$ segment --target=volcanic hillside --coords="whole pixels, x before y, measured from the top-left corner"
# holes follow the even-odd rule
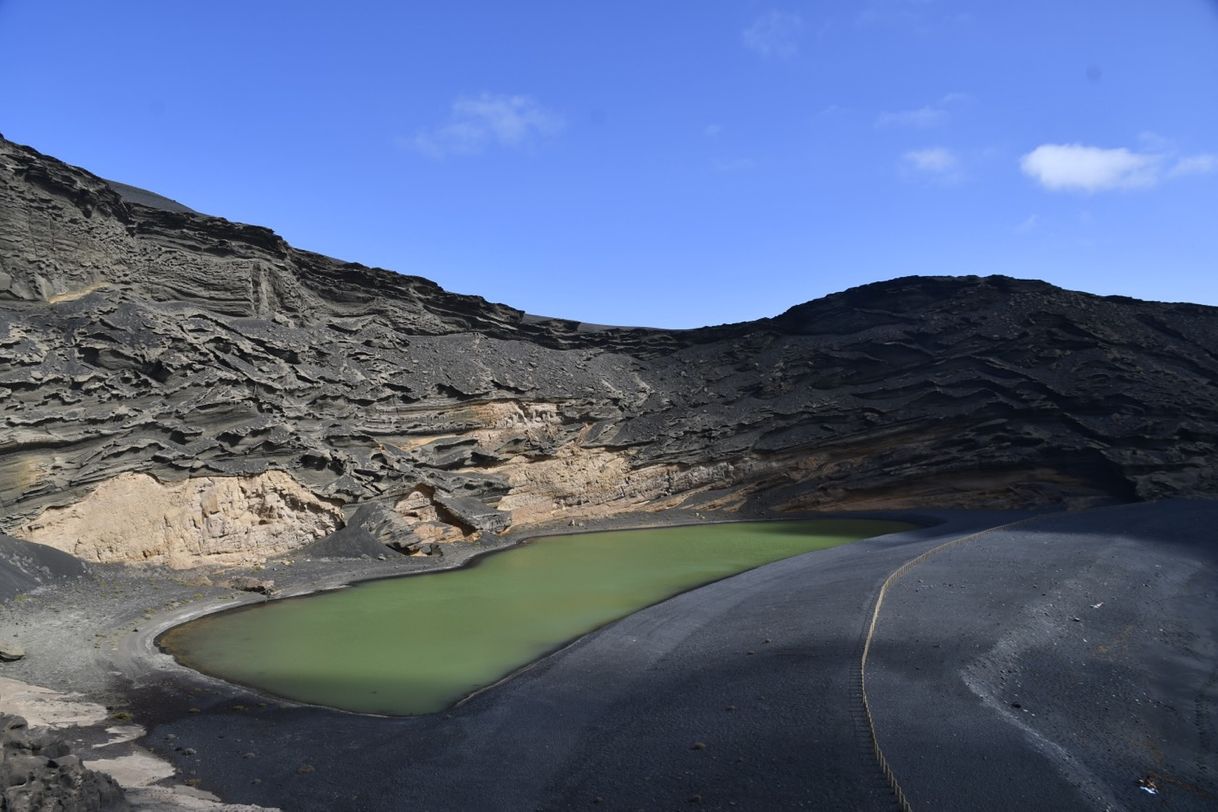
[[[247,561],[296,549],[345,528],[408,551],[541,523],[594,520],[618,513],[681,507],[765,516],[797,509],[1065,505],[1218,494],[1218,308],[1086,295],[1004,277],[908,277],[848,290],[760,321],[687,331],[605,328],[537,317],[475,297],[452,294],[424,279],[343,262],[293,248],[269,230],[153,203],[160,201],[0,138],[0,531],[97,561],[143,561],[181,566]]]

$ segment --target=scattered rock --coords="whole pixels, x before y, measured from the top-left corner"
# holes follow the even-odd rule
[[[20,645],[14,642],[8,641],[0,641],[0,661],[10,662],[23,659],[26,655],[24,648]]]
[[[421,540],[412,533],[411,524],[389,507],[378,503],[369,503],[359,507],[342,528],[325,538],[298,549],[297,555],[335,558],[386,557],[386,547],[403,553]]]
[[[274,581],[269,579],[260,579],[249,576],[239,576],[229,579],[228,584],[229,588],[268,596],[273,594],[275,590]]]

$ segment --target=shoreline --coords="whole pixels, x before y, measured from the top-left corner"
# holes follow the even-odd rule
[[[844,543],[851,544],[888,535],[933,527],[943,521],[920,517],[926,521],[917,523],[893,517],[824,515],[813,518],[731,519],[697,522],[683,522],[651,527],[633,527],[614,529],[592,529],[569,533],[535,534],[523,537],[513,543],[476,553],[453,566],[355,580],[340,586],[246,600],[231,605],[193,613],[166,626],[150,630],[148,634],[154,653],[171,657],[176,665],[209,678],[292,707],[309,707],[377,718],[400,718],[445,713],[528,670],[569,647],[585,636],[596,632],[628,616],[684,594],[778,561],[823,551],[814,549],[766,562],[677,590],[649,603],[640,605],[621,616],[611,618],[561,641],[525,662],[506,671],[488,683],[476,687],[435,710],[417,713],[394,713],[356,710],[291,698],[256,685],[219,676],[182,661],[162,642],[164,637],[175,629],[201,618],[250,610],[269,603],[301,599],[382,581],[451,573],[479,566],[495,556],[508,553],[536,541],[605,533],[622,533],[672,528],[784,522],[879,520],[903,523],[907,526],[884,533],[857,538]]]
[[[777,692],[771,681],[803,695],[808,676],[804,665],[783,653],[803,635],[813,633],[812,651],[836,652],[839,641],[856,633],[855,607],[830,608],[841,597],[861,610],[872,581],[911,556],[950,537],[1009,520],[1016,512],[945,511],[937,515],[943,524],[874,537],[773,562],[677,595],[578,638],[568,645],[444,712],[417,716],[375,717],[275,701],[256,708],[250,692],[230,687],[217,696],[199,697],[197,713],[181,707],[163,711],[164,722],[151,729],[150,742],[188,742],[202,754],[187,758],[170,748],[168,755],[188,769],[197,765],[208,789],[227,799],[304,809],[353,810],[417,808],[556,808],[545,803],[548,783],[568,774],[562,764],[584,746],[603,743],[603,727],[633,719],[648,726],[651,739],[676,733],[678,741],[664,747],[664,763],[694,757],[682,723],[651,728],[640,702],[658,701],[662,707],[690,689]],[[695,682],[654,683],[659,673],[689,662],[685,641],[708,631],[719,636],[726,625],[742,627],[758,657],[746,657],[744,640],[713,644],[708,654],[743,671],[723,681],[694,666]],[[781,718],[756,714],[744,694],[731,697],[760,732],[798,720],[799,714],[837,712],[836,689],[822,696],[818,691],[784,708]],[[773,596],[816,607],[829,603],[813,624],[801,611],[774,613]],[[699,705],[698,717],[723,718],[722,699]],[[602,773],[616,788],[625,789],[618,770]],[[260,753],[256,762],[242,758],[239,751],[247,747]],[[894,512],[868,518],[908,518],[912,512]],[[834,656],[825,666],[845,669],[849,663]],[[657,807],[641,798],[627,808]],[[772,646],[762,646],[761,634],[774,638]]]
[[[0,665],[0,675],[59,691],[76,692],[107,705],[130,709],[140,718],[155,719],[163,715],[162,696],[167,693],[178,699],[189,692],[218,694],[252,690],[180,664],[155,644],[158,637],[174,627],[212,613],[235,610],[267,601],[268,597],[229,589],[223,581],[240,574],[273,579],[281,586],[275,600],[303,597],[378,580],[451,571],[539,539],[591,533],[744,522],[848,518],[892,519],[928,527],[944,520],[943,515],[987,512],[903,509],[891,511],[802,511],[776,516],[747,516],[680,508],[662,513],[638,511],[582,522],[577,528],[558,520],[446,550],[444,557],[357,558],[294,559],[290,554],[267,560],[261,567],[197,568],[186,570],[116,564],[93,564],[87,576],[40,588],[0,605],[0,620],[26,648],[28,656],[22,661]],[[259,693],[259,702],[292,703],[286,698]],[[159,697],[152,702],[141,699],[149,685]]]

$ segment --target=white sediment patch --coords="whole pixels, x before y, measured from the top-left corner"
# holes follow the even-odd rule
[[[126,793],[133,810],[140,812],[228,812],[282,812],[277,808],[238,804],[226,804],[210,793],[184,786],[168,787],[157,786],[130,790]]]
[[[83,700],[79,694],[59,692],[13,679],[0,677],[0,712],[15,714],[23,717],[31,727],[43,727],[56,728],[70,726],[93,726],[105,720],[109,715],[102,705]]]
[[[145,751],[140,750],[127,755],[108,759],[84,760],[83,764],[88,768],[111,775],[123,788],[134,788],[145,787],[170,777],[176,772],[171,764]]]
[[[136,740],[144,735],[145,731],[143,727],[139,725],[125,725],[110,727],[105,729],[106,733],[110,734],[113,738],[103,744],[97,746],[97,748],[104,747],[108,747]]]

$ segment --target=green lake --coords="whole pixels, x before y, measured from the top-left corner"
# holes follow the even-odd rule
[[[593,629],[686,590],[786,557],[912,527],[908,523],[834,518],[827,520],[736,523],[592,533],[542,538],[474,561],[473,565],[453,570],[367,582],[340,590],[250,606],[197,619],[167,631],[157,642],[180,662],[205,673],[291,699],[353,711],[401,715],[436,712]]]

